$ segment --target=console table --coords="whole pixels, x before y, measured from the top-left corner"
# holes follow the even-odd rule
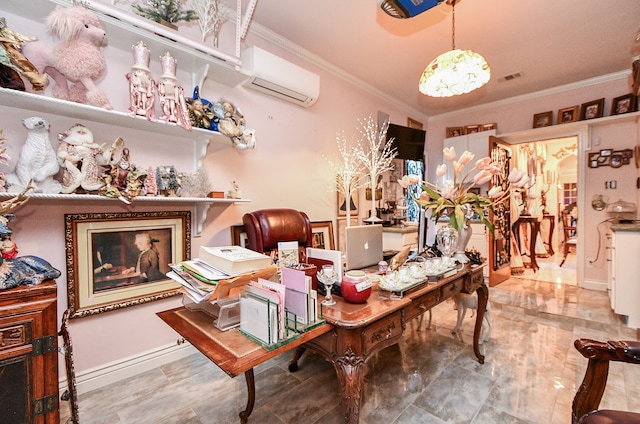
[[[338,378],[345,423],[358,423],[359,413],[367,361],[378,351],[399,342],[409,320],[416,318],[435,306],[456,294],[478,292],[478,305],[473,342],[474,352],[480,363],[484,363],[484,358],[479,349],[479,337],[488,298],[488,290],[483,277],[483,266],[468,264],[455,275],[434,283],[421,285],[410,291],[401,300],[391,300],[378,297],[377,288],[365,304],[349,304],[336,296],[337,305],[323,308],[324,319],[328,322],[303,334],[299,338],[272,351],[266,350],[234,330],[223,332],[213,326],[211,317],[199,311],[190,311],[182,307],[158,313],[158,316],[231,377],[244,373],[248,388],[247,408],[240,413],[241,422],[245,424],[252,410],[255,399],[254,367],[280,354],[301,346],[316,351],[333,364]],[[295,356],[291,368],[297,368]]]

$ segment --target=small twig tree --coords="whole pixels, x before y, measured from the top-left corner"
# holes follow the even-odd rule
[[[383,221],[377,216],[376,207],[376,198],[375,193],[378,179],[383,173],[393,169],[392,161],[397,155],[396,149],[392,147],[393,141],[393,137],[387,141],[386,136],[389,124],[386,120],[378,129],[376,123],[370,115],[365,121],[358,120],[360,126],[359,130],[364,139],[356,146],[355,154],[362,163],[370,178],[371,188],[371,206],[370,217],[364,220],[371,223],[377,223]],[[366,140],[366,149],[361,143]]]
[[[363,170],[362,163],[359,159],[354,148],[350,147],[344,133],[340,133],[336,135],[336,141],[341,160],[337,165],[329,161],[332,172],[336,177],[336,185],[337,191],[343,195],[345,199],[346,215],[346,226],[350,226],[351,200],[354,195],[362,185],[361,175]],[[338,204],[338,209],[342,206]]]
[[[219,0],[192,0],[193,7],[198,16],[198,21],[202,36],[203,43],[209,34],[213,34],[213,44],[215,48],[218,48],[218,37],[222,25],[228,18],[225,9],[221,8]]]

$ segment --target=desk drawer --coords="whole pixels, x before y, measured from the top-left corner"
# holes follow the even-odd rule
[[[482,271],[476,271],[470,275],[465,278],[465,282],[463,292],[471,294],[475,292],[484,282],[484,276]]]
[[[411,304],[404,309],[405,321],[408,321],[424,313],[439,303],[440,295],[439,290],[434,290],[417,298],[413,300]]]
[[[458,279],[445,284],[441,289],[442,295],[440,299],[445,300],[449,298],[455,294],[460,292],[462,288],[463,284],[463,279]]]
[[[363,348],[363,354],[366,356],[374,352],[397,342],[402,335],[403,331],[401,315],[402,315],[401,311],[398,311],[371,325],[365,328],[361,335]]]

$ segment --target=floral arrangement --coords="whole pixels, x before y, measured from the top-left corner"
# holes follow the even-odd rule
[[[465,168],[474,158],[474,154],[468,151],[463,152],[457,159],[454,146],[443,150],[445,160],[451,163],[454,173],[453,180],[446,180],[448,165],[444,163],[439,165],[436,170],[437,179],[435,184],[423,181],[416,175],[406,175],[398,181],[403,188],[407,188],[413,185],[421,184],[423,190],[418,197],[413,196],[414,200],[422,207],[432,209],[432,216],[437,220],[443,215],[449,215],[449,224],[459,231],[465,227],[468,219],[475,213],[480,216],[483,223],[493,232],[493,226],[485,215],[485,211],[492,210],[494,206],[508,199],[511,193],[511,187],[522,188],[529,180],[525,172],[517,169],[512,169],[508,177],[509,185],[503,186],[497,185],[491,188],[486,196],[475,193],[469,190],[474,186],[479,186],[487,183],[495,176],[500,175],[502,168],[499,164],[494,162],[488,157],[481,158],[476,162],[474,167],[465,173]],[[442,185],[437,184],[442,177]]]

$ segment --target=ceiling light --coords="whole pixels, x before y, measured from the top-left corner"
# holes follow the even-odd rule
[[[481,55],[469,50],[460,50],[455,48],[455,6],[456,0],[452,0],[446,3],[452,4],[452,50],[440,55],[427,65],[420,78],[419,89],[421,93],[434,97],[447,97],[464,94],[472,91],[485,85],[490,80],[490,68],[486,61]]]

